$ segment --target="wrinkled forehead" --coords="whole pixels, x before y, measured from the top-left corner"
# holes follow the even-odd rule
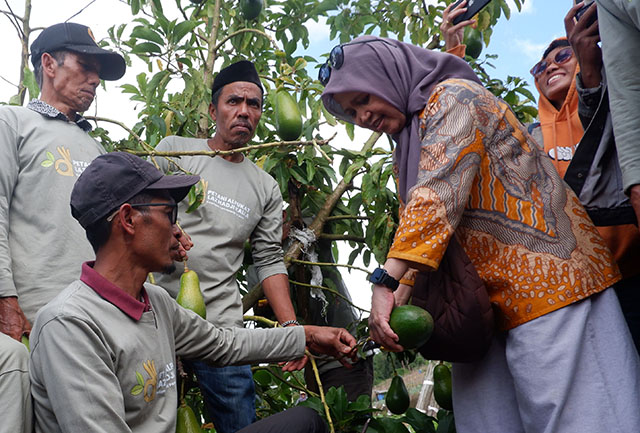
[[[225,85],[222,89],[221,95],[224,96],[235,95],[262,100],[262,91],[255,83],[243,81],[236,81]]]

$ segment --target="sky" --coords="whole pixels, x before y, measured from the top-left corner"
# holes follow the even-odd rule
[[[483,54],[497,54],[498,58],[492,61],[496,69],[488,69],[490,76],[504,80],[508,76],[518,76],[524,78],[531,86],[532,94],[537,95],[529,70],[539,60],[546,46],[554,39],[565,35],[563,19],[573,4],[572,0],[525,0],[521,13],[513,6],[510,20],[502,19],[495,28],[490,45],[484,49]],[[130,17],[130,6],[118,0],[32,0],[31,28],[43,27],[67,20],[79,11],[84,10],[70,21],[89,25],[97,39],[107,38],[107,28],[115,24],[122,24],[124,17]],[[119,82],[106,82],[106,89],[98,89],[96,100],[90,109],[88,114],[97,114],[103,117],[118,119],[131,126],[136,122],[136,106],[117,88],[121,84],[135,81],[135,74],[140,71],[141,65],[134,65]],[[0,15],[0,38],[3,42],[3,60],[0,64],[0,101],[6,101],[17,92],[14,84],[18,82],[20,50],[20,43],[16,32],[5,15]],[[337,42],[329,40],[329,30],[325,23],[308,22],[311,39],[308,54],[316,58],[329,51]],[[343,273],[355,303],[365,309],[370,308],[370,288],[362,272],[354,271],[350,274]],[[21,17],[24,12],[24,0],[0,0],[0,11],[5,12],[10,8]],[[109,130],[114,138],[121,138],[126,134],[116,126],[102,125]],[[356,136],[356,143],[362,143],[370,133],[361,130]],[[162,0],[166,4],[175,4],[174,0]],[[344,263],[345,256],[340,261]],[[377,266],[373,263],[370,268]]]

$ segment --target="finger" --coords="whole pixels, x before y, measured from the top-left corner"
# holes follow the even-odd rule
[[[452,31],[455,31],[460,30],[467,26],[476,24],[476,21],[472,19],[473,20],[468,20],[462,21],[451,28]]]
[[[466,11],[467,1],[465,0],[459,4],[455,9],[453,9],[454,12],[463,9]]]

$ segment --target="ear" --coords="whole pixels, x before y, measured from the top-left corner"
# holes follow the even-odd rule
[[[55,58],[54,58],[48,53],[43,53],[41,57],[41,61],[43,76],[47,76],[51,78],[55,76],[56,71],[58,67],[58,63]]]
[[[136,221],[134,217],[136,216],[130,204],[126,203],[120,206],[120,211],[117,215],[117,220],[122,228],[124,232],[130,235],[134,235],[136,227]]]
[[[216,119],[216,108],[213,103],[210,103],[209,108],[209,113],[211,118],[215,123]]]

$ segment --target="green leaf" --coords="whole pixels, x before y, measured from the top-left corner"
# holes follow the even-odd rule
[[[414,408],[409,408],[405,414],[404,419],[405,422],[411,425],[416,432],[432,433],[436,433],[434,422],[436,419],[421,412]]]
[[[161,48],[157,45],[155,43],[147,42],[143,42],[145,43],[136,44],[132,50],[132,52],[136,54],[147,53],[156,53],[158,54],[162,52]]]
[[[352,141],[354,140],[354,125],[351,123],[345,123],[345,127],[347,134]]]
[[[48,160],[44,160],[41,164],[42,167],[51,167],[54,163],[54,161]]]
[[[141,386],[145,385],[144,384],[144,379],[142,375],[138,372],[136,370],[136,377],[137,383]]]
[[[130,392],[132,396],[133,395],[139,395],[143,390],[143,385],[139,385],[139,384],[133,387]]]
[[[35,77],[34,73],[29,68],[25,66],[24,71],[23,86],[28,90],[29,94],[29,98],[32,99],[37,98],[40,90]]]
[[[131,0],[130,5],[131,5],[132,15],[137,15],[140,10],[140,0]]]
[[[164,45],[164,40],[162,36],[150,28],[141,26],[136,26],[131,33],[131,37],[139,39],[143,39],[149,41],[154,42],[160,45]]]
[[[174,29],[172,34],[171,39],[174,44],[178,43],[185,35],[193,30],[198,24],[198,23],[191,21],[185,21],[176,25]]]

